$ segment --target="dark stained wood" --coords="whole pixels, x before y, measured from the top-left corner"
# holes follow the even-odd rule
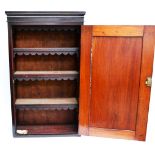
[[[76,71],[17,71],[15,72],[14,73],[14,80],[18,80],[21,81],[26,80],[26,81],[30,80],[34,81],[35,80],[73,80],[78,79],[78,74],[80,74]]]
[[[45,126],[40,125],[39,127],[39,125],[33,126],[35,125],[31,126],[24,126],[26,125],[22,126],[23,125],[17,126],[17,130],[26,130],[28,131],[28,135],[55,135],[70,134],[77,134],[77,125],[73,125],[75,124],[71,125],[43,125]],[[21,134],[20,136],[22,136]],[[18,135],[19,137],[19,134]]]
[[[81,25],[83,24],[85,12],[83,11],[66,11],[68,12],[60,11],[7,11],[5,12],[7,15],[7,21],[13,25]]]
[[[79,134],[88,135],[89,117],[89,113],[90,95],[90,83],[91,65],[91,52],[92,34],[92,26],[82,26],[81,33],[81,48],[80,65],[80,96],[79,113]]]
[[[79,55],[81,24],[83,23],[83,19],[85,12],[28,12],[19,11],[15,12],[6,12],[8,21],[9,37],[10,68],[10,78],[11,88],[13,124],[14,128],[14,134],[16,137],[16,129],[21,123],[24,127],[28,124],[32,125],[30,128],[32,134],[62,134],[77,133],[78,106],[79,86]],[[37,101],[46,98],[50,99],[55,98],[76,98],[76,104],[58,104],[30,105],[16,105],[16,99],[20,99],[24,100],[28,99],[33,100],[35,97]],[[38,130],[35,124],[40,125]],[[54,126],[54,124],[59,124],[59,126]],[[68,126],[68,124],[73,124],[73,126]]]
[[[47,110],[41,109],[37,109],[38,108],[34,109],[17,109],[17,124],[20,125],[46,125],[63,124],[76,124],[77,122],[77,110],[55,110],[45,109]]]
[[[42,17],[49,16],[83,16],[85,15],[85,11],[6,11],[5,14],[6,12],[7,16],[11,17],[11,16],[15,17],[13,16],[19,16],[17,17],[22,16],[22,17],[25,16],[29,16],[33,18],[35,16],[44,16]]]
[[[15,70],[22,71],[41,71],[45,70],[46,71],[69,70],[78,70],[77,57],[76,55],[70,56],[72,55],[59,55],[61,56],[56,55],[52,56],[53,55],[43,56],[33,56],[29,55],[27,56],[16,56],[15,66]]]
[[[77,54],[78,56],[79,52],[79,48],[77,47],[73,47],[71,48],[13,48],[13,51],[15,56],[18,55],[26,55],[24,56],[31,55],[63,55],[61,54],[66,55],[72,55]]]
[[[16,31],[16,28],[14,31],[14,48],[54,48],[61,47],[65,48],[66,47],[79,47],[79,42],[80,34],[75,31],[39,31],[36,30],[32,31],[26,31],[22,30],[20,31]]]
[[[13,57],[14,59],[13,52],[13,36],[12,27],[9,23],[8,26],[8,31],[9,47],[9,59],[10,75],[10,84],[11,100],[11,104],[12,118],[13,134],[15,134],[16,124],[16,111],[15,104],[14,106],[16,96],[15,91],[14,81],[13,77],[14,69],[14,64]]]
[[[39,109],[44,110],[49,110],[47,109],[56,110],[72,110],[78,108],[78,104],[46,104],[38,105],[30,104],[32,105],[26,104],[24,105],[16,105],[16,109],[18,109],[22,110],[23,109],[34,110],[38,109],[39,111]]]
[[[46,81],[42,80],[43,81],[16,81],[16,97],[19,98],[50,98],[69,97],[73,97],[77,96],[77,82],[76,80],[72,80],[50,81],[51,80]]]
[[[137,118],[136,131],[136,139],[139,140],[145,140],[146,136],[147,123],[149,107],[150,93],[151,89],[145,85],[145,81],[148,76],[152,77],[153,64],[153,60],[155,47],[155,26],[145,26],[144,32],[143,43],[142,60],[141,68],[140,85],[139,97],[138,110]]]
[[[93,37],[92,63],[92,93],[90,111],[90,126],[95,127],[111,129],[130,130],[135,130],[136,121],[137,105],[138,101],[139,87],[140,69],[141,61],[142,38],[135,37],[137,38],[125,37]]]

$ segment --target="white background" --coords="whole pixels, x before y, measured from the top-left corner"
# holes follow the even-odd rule
[[[40,155],[47,154],[57,154],[55,155],[64,154],[71,155],[82,154],[80,155],[89,154],[98,154],[113,155],[111,154],[120,155],[130,155],[134,154],[149,155],[155,155],[155,94],[154,96],[155,88],[155,76],[153,76],[153,83],[148,125],[147,137],[146,142],[142,142],[130,140],[112,139],[108,138],[92,137],[83,136],[79,137],[58,137],[36,138],[12,138],[11,113],[10,98],[9,75],[9,69],[8,48],[7,31],[7,27],[5,11],[29,11],[27,10],[36,11],[81,11],[86,11],[85,24],[102,24],[100,25],[106,24],[111,25],[109,24],[134,25],[155,25],[155,5],[153,0],[85,0],[20,0],[1,0],[0,3],[0,155],[5,154],[23,155],[34,154]]]

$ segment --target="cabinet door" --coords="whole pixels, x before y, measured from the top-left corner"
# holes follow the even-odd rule
[[[81,134],[101,136],[108,136],[141,140],[145,140],[146,128],[150,91],[150,87],[145,85],[145,80],[152,75],[153,54],[155,42],[155,27],[131,26],[86,26],[82,28],[81,49],[81,73],[80,78],[81,82],[80,95],[80,112],[79,131]]]

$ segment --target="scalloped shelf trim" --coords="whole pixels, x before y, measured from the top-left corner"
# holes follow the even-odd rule
[[[26,55],[24,56],[29,55],[71,55],[78,54],[79,52],[79,48],[77,47],[73,48],[15,48],[13,49],[14,53],[14,57],[16,55],[22,56],[20,55]]]
[[[73,106],[75,105],[71,106],[70,105],[68,106],[62,106],[56,107],[52,106],[54,107],[50,106],[18,106],[20,105],[16,106],[17,109],[24,110],[58,110],[59,111],[64,110],[68,111],[66,110],[73,110],[77,108],[79,106],[77,105]]]
[[[28,28],[24,27],[18,27],[13,30],[18,31],[40,31],[38,32],[44,31],[48,31],[46,32],[51,31],[59,31],[57,32],[62,31],[69,32],[67,31],[79,33],[80,31],[79,27],[56,27],[52,26],[54,27],[26,27]]]
[[[64,80],[74,80],[78,78],[79,77],[30,77],[32,78],[28,77],[18,78],[20,77],[14,77],[14,80],[23,81],[31,81],[29,80],[33,81],[37,81],[36,80],[40,81],[43,80],[47,81],[48,80],[59,80],[57,81]]]

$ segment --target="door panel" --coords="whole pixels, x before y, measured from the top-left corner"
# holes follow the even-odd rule
[[[90,111],[90,121],[89,123],[90,127],[94,127],[112,129],[131,130],[135,130],[137,109],[138,102],[140,71],[141,62],[142,42],[142,37],[120,37],[93,37],[93,43],[92,41],[93,46],[92,53],[92,83]]]
[[[102,136],[140,140],[144,141],[146,137],[147,122],[149,106],[150,92],[150,86],[145,85],[147,77],[152,77],[153,60],[155,45],[155,26],[106,26],[100,25],[81,26],[81,44],[80,67],[80,90],[79,125],[79,134],[87,135]]]

